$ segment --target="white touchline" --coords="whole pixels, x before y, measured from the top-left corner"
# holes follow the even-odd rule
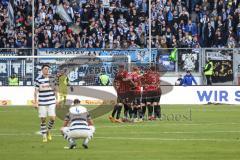
[[[132,137],[95,137],[93,138],[102,139],[113,139],[117,140],[115,139],[120,140],[152,140],[157,141],[155,140],[164,141],[215,141],[222,142],[227,141],[225,142],[232,141],[234,142],[237,141],[239,140],[229,139],[212,139],[204,138],[200,139],[202,138],[197,139],[193,138],[185,139],[187,138],[178,138],[180,139],[176,138],[148,138]]]
[[[158,134],[197,134],[212,133],[240,133],[240,131],[210,131],[196,132],[198,131],[194,132],[190,132],[186,131],[187,132],[183,131],[179,131],[173,132],[175,131],[171,132],[157,132],[159,131],[153,132],[151,132],[147,131],[149,132],[143,131],[145,132],[141,132],[141,134],[153,134],[151,135]],[[110,132],[113,134],[115,133],[119,134],[123,133],[121,134],[126,134],[125,132]],[[135,134],[139,134],[139,132],[127,132],[127,134]]]
[[[192,126],[197,125],[195,126],[203,125],[207,126],[214,125],[240,125],[240,123],[210,123],[206,122],[202,123],[182,123],[178,122],[180,123],[163,123],[159,124],[159,123],[156,124],[152,123],[146,123],[130,124],[122,124],[102,126],[98,126],[97,128],[111,128],[126,127],[141,127],[142,129],[143,125],[145,127],[153,127],[161,125],[175,125],[182,126],[180,125],[187,126]],[[163,120],[162,122],[164,122]]]
[[[193,132],[194,131],[174,131],[170,132],[166,131],[160,132],[153,132],[145,131],[140,133],[143,134],[196,134],[213,133],[240,133],[240,131],[232,131],[226,130],[228,131],[200,131],[202,132],[197,131]],[[29,136],[34,135],[41,135],[41,132],[40,131],[36,131],[34,134],[28,133],[1,133],[0,131],[0,136],[20,136],[31,135]],[[132,131],[133,132],[127,132],[127,134],[137,134],[140,132],[136,132]],[[121,134],[125,134],[125,132],[111,132],[114,133]],[[59,136],[61,134],[54,134],[55,136]]]
[[[161,138],[153,137],[155,138],[145,137],[110,137],[98,136],[94,136],[94,139],[104,139],[127,140],[142,140],[149,141],[153,140],[166,141],[206,141],[229,142],[239,142],[239,140],[237,139],[223,139],[205,138]],[[39,137],[39,131],[38,131],[34,133],[36,134],[26,133],[17,133],[19,134],[13,133],[0,133],[0,136],[34,136],[38,135]],[[53,136],[59,137],[63,136],[60,134],[54,134]],[[237,132],[239,132],[238,130]]]

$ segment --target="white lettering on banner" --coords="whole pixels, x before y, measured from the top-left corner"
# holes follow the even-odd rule
[[[71,71],[69,75],[69,79],[70,81],[74,81],[78,79],[78,68],[76,68],[75,71]]]
[[[19,71],[21,64],[19,63],[14,63],[12,64],[14,71],[14,73],[18,74],[19,72]]]
[[[38,50],[39,55],[87,55],[91,54],[95,55],[99,55],[100,51],[89,50],[85,50],[71,49],[72,50],[64,49],[57,49],[51,50],[45,49],[42,49]]]
[[[212,52],[207,52],[207,56],[213,60],[227,60],[231,61],[232,59],[231,55],[225,54],[226,53],[221,53],[217,51],[210,51]]]
[[[33,64],[31,63],[26,63],[26,74],[33,73]]]
[[[0,63],[0,73],[7,73],[7,64],[5,63]]]

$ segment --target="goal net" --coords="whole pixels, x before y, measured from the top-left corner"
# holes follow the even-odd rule
[[[98,85],[98,79],[99,75],[103,72],[110,77],[111,83],[117,70],[119,65],[124,65],[125,69],[129,70],[131,62],[131,57],[122,55],[112,56],[69,56],[65,55],[63,56],[0,56],[0,85],[4,86],[8,86],[8,78],[12,75],[16,75],[19,80],[19,85],[30,86],[34,84],[34,79],[41,74],[41,67],[43,64],[47,64],[51,67],[50,70],[50,76],[54,79],[60,71],[64,71],[67,75],[69,79],[71,85]]]

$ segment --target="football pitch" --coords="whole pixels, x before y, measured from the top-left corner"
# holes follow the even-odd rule
[[[83,149],[79,139],[77,148],[72,150],[66,150],[62,148],[68,144],[60,134],[59,130],[63,121],[58,118],[53,131],[53,141],[46,143],[42,143],[42,137],[36,133],[39,131],[39,121],[37,111],[30,107],[0,107],[0,160],[24,160],[28,159],[35,160],[165,160],[238,160],[240,156],[240,106],[222,105],[190,105],[184,106],[180,105],[176,106],[162,105],[163,120],[149,121],[138,123],[111,123],[107,118],[110,113],[107,114],[94,120],[96,129],[96,132],[92,141],[90,141],[88,150]]]

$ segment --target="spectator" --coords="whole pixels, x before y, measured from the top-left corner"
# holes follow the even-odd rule
[[[11,86],[18,86],[19,84],[19,80],[16,74],[12,74],[8,79],[8,85]]]
[[[186,73],[186,74],[183,78],[183,85],[186,86],[192,86],[194,82],[195,85],[197,85],[197,83],[194,77],[191,73],[189,69]]]
[[[206,38],[205,42],[205,46],[207,47],[211,47],[212,46],[214,34],[214,30],[212,26],[211,27],[211,23],[208,23],[204,31],[204,37]]]
[[[204,74],[206,78],[207,82],[207,85],[212,85],[212,76],[214,72],[214,68],[213,63],[210,58],[209,58],[207,62],[207,64],[205,64],[204,70]]]
[[[187,32],[194,36],[197,35],[197,28],[195,23],[192,23],[191,19],[190,21],[189,19],[188,23],[185,28],[185,32]]]
[[[236,43],[235,40],[233,36],[229,36],[227,43],[228,44],[228,48],[235,48],[236,47]]]
[[[102,72],[99,77],[99,84],[102,86],[108,86],[110,82],[110,78],[109,77],[106,73],[107,72],[103,71]]]
[[[183,79],[181,73],[175,83],[175,85],[180,86],[184,85],[183,84]]]
[[[63,6],[62,12],[57,11],[57,1],[49,1],[35,0],[35,13],[34,17],[35,23],[35,46],[43,48],[48,47],[63,47],[67,48],[71,47],[84,48],[115,48],[114,42],[119,35],[120,41],[126,44],[132,44],[131,47],[135,45],[142,48],[147,47],[148,31],[148,0],[110,0],[110,8],[103,7],[102,1],[98,0],[84,0],[78,1],[62,0],[58,3]],[[152,36],[154,40],[152,47],[215,47],[238,46],[240,39],[239,19],[240,15],[240,2],[235,0],[228,1],[220,0],[194,0],[190,1],[170,0],[152,0],[151,16],[152,20]],[[15,26],[9,23],[8,8],[9,2],[6,0],[0,2],[0,25],[1,29],[0,34],[0,47],[11,47],[24,48],[32,46],[30,39],[32,39],[32,11],[31,0],[17,1],[14,8],[14,22]],[[68,18],[71,23],[65,21]],[[131,45],[123,45],[128,48]]]

